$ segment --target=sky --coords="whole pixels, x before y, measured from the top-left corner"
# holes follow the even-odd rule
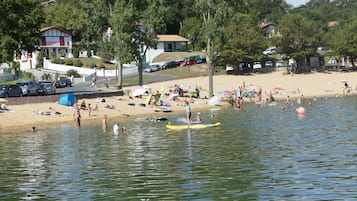
[[[295,7],[301,6],[302,5],[310,1],[308,0],[285,0],[288,4],[293,5]]]

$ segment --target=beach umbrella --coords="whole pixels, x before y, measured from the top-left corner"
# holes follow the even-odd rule
[[[3,98],[0,98],[0,103],[8,102],[7,101],[7,100]]]
[[[140,88],[136,88],[132,93],[132,96],[136,97],[137,96],[144,95],[142,94],[146,93],[147,89],[146,89],[143,87],[138,87]]]

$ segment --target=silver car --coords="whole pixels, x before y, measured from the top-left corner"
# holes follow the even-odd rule
[[[31,80],[32,81],[27,81],[17,82],[16,85],[18,85],[22,90],[23,95],[28,95],[26,96],[33,95],[38,95],[38,85],[35,81]]]

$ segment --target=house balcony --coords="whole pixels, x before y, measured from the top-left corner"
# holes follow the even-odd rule
[[[71,43],[71,42],[62,43],[58,42],[48,42],[44,43],[41,43],[40,46],[42,48],[48,48],[63,47],[68,48],[72,46]]]

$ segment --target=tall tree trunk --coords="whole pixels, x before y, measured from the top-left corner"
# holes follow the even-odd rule
[[[140,58],[138,67],[139,79],[139,86],[143,86],[143,69],[142,71],[143,67],[142,61]]]
[[[120,60],[118,60],[118,67],[117,65],[118,69],[118,74],[117,78],[118,82],[118,87],[119,85],[121,89],[122,87],[122,81],[123,75],[122,68],[122,64]]]
[[[212,60],[213,60],[211,52],[211,40],[210,37],[207,41],[207,61],[208,69],[209,85],[209,97],[210,99],[213,95],[213,69]]]

